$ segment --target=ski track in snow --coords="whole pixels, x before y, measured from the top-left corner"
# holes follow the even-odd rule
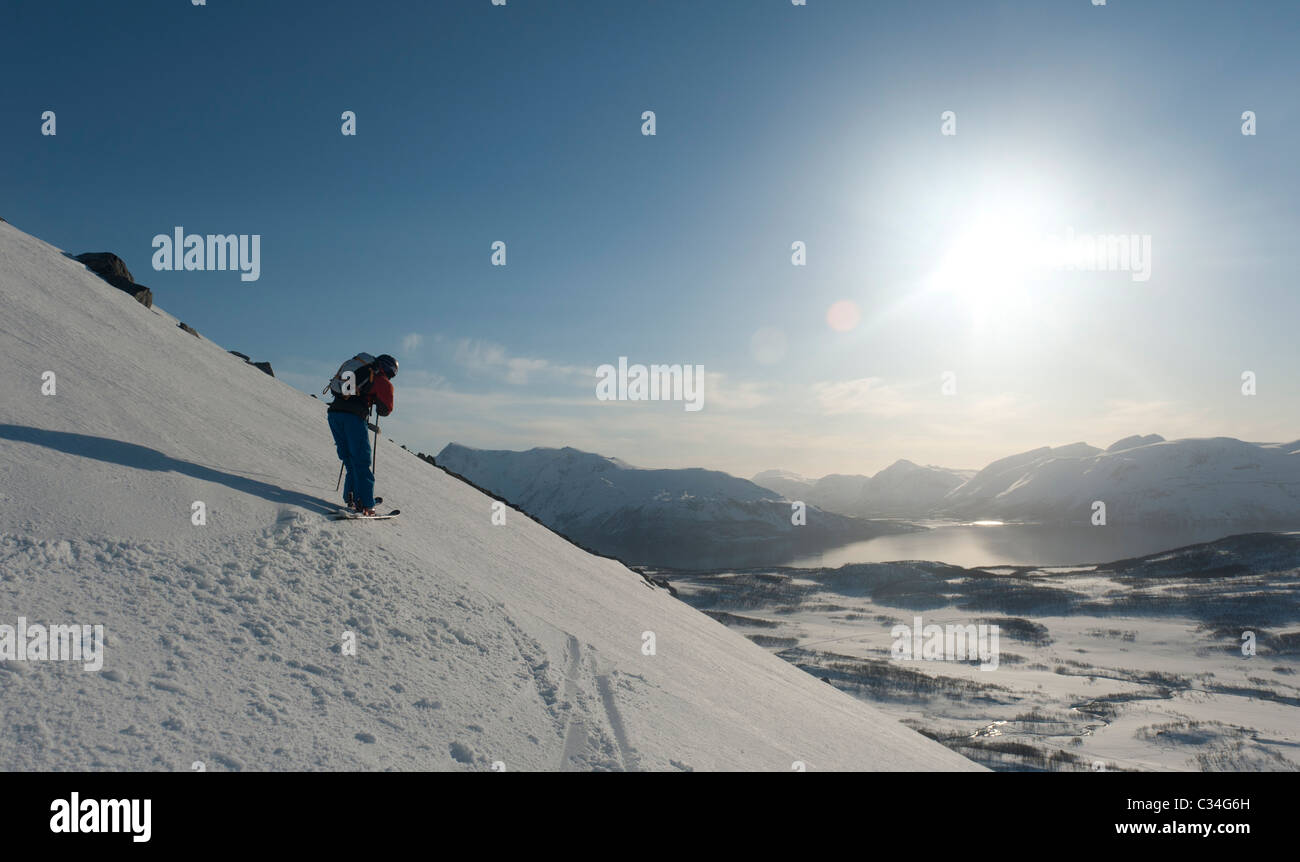
[[[608,674],[598,674],[594,656],[591,663],[600,694],[602,705],[618,746],[624,771],[637,771],[637,763],[635,754],[628,741],[625,727],[616,705],[614,695],[612,682]]]
[[[559,770],[576,770],[578,756],[583,754],[587,746],[588,736],[584,720],[578,713],[577,695],[578,691],[578,676],[580,669],[580,645],[576,637],[569,635],[567,639],[568,658],[563,695],[568,716]]]
[[[584,714],[579,700],[583,653],[580,643],[574,635],[568,635],[566,644],[567,662],[564,687],[564,703],[568,713],[560,769],[572,771],[587,765],[588,758],[601,762],[601,753],[588,729],[589,718]],[[604,720],[612,733],[617,750],[617,766],[623,771],[637,771],[638,765],[635,752],[628,740],[626,728],[617,707],[612,681],[609,675],[599,672],[595,655],[588,652],[586,664],[595,683]]]

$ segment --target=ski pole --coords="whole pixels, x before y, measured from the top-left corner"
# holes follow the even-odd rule
[[[336,493],[340,490],[341,486],[341,482],[343,477],[344,468],[345,464],[341,461],[340,471],[338,481],[336,485]]]
[[[374,444],[372,456],[372,478],[374,474],[377,464],[377,457],[378,439],[379,431],[378,416],[376,412],[375,419],[375,431]]]

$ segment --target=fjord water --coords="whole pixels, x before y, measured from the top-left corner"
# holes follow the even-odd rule
[[[883,536],[793,558],[784,565],[807,568],[840,566],[844,564],[906,560],[938,561],[965,567],[1016,565],[1053,566],[1100,563],[1160,552],[1242,533],[1300,529],[1299,524],[1203,524],[1179,526],[1057,526],[1024,524],[970,523],[940,523],[923,532]]]

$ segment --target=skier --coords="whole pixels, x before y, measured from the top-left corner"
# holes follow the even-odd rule
[[[346,470],[346,481],[344,485],[344,499],[349,508],[364,515],[375,515],[374,478],[371,467],[371,450],[368,438],[368,421],[372,404],[382,418],[390,415],[394,408],[395,392],[391,382],[398,370],[398,361],[387,353],[374,358],[363,353],[343,365],[326,390],[335,394],[327,410],[327,416],[338,454]],[[344,378],[347,371],[353,372],[350,379]]]

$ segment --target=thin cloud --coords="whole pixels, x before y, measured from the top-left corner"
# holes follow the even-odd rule
[[[452,361],[473,375],[486,377],[517,386],[538,382],[582,383],[594,386],[595,373],[593,368],[556,363],[546,359],[513,356],[501,345],[486,341],[465,338],[456,342],[452,352]]]
[[[764,406],[772,402],[773,398],[770,387],[762,383],[752,381],[734,382],[723,373],[706,371],[704,377],[704,402],[706,410],[710,408],[741,409],[753,409]]]
[[[842,381],[816,383],[813,387],[813,397],[825,415],[860,414],[891,418],[913,414],[919,411],[922,405],[919,399],[907,395],[901,386],[886,383],[876,376]]]

